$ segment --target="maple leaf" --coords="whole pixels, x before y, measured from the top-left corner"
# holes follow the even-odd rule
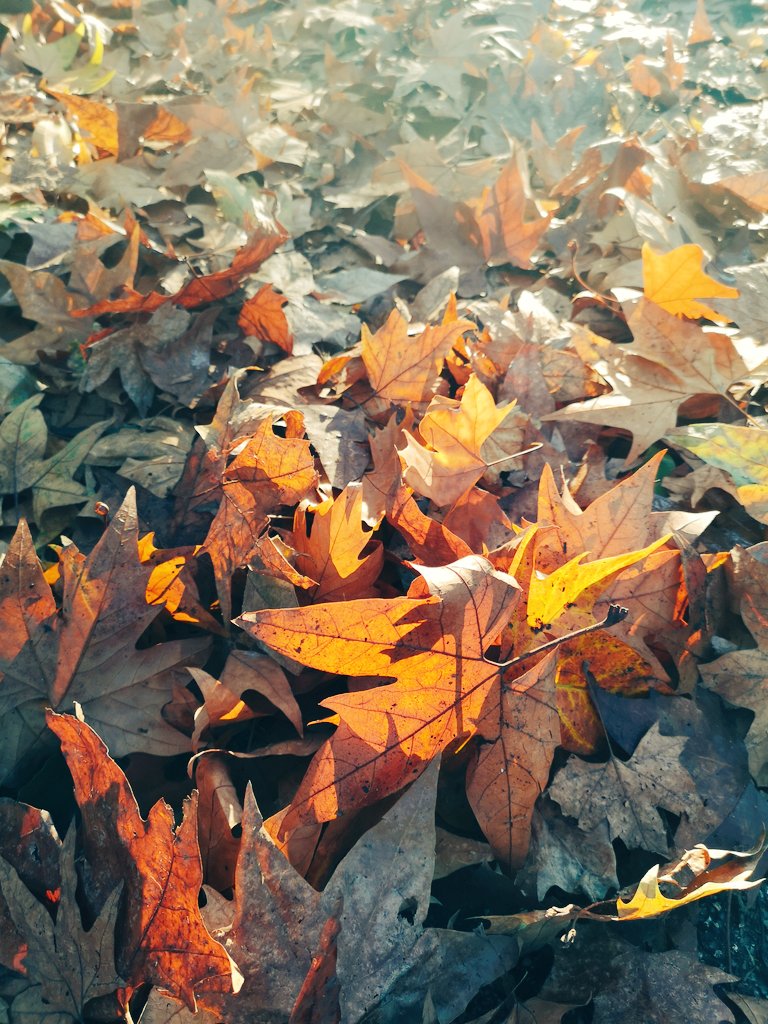
[[[159,306],[144,323],[132,324],[109,333],[106,337],[91,343],[86,350],[87,361],[80,385],[81,390],[91,392],[106,382],[113,372],[118,372],[123,387],[142,417],[147,415],[154,396],[157,365],[161,365],[166,371],[182,356],[184,365],[177,370],[188,375],[192,364],[195,379],[202,391],[207,383],[207,366],[201,366],[201,356],[184,340],[192,317],[184,310],[168,304]],[[205,364],[209,360],[205,352]]]
[[[337,729],[316,755],[281,826],[286,832],[302,823],[327,820],[380,799],[412,781],[438,753],[455,740],[480,733],[487,742],[498,739],[506,709],[502,709],[500,679],[502,668],[484,656],[508,621],[520,596],[517,581],[479,556],[469,556],[439,568],[415,567],[420,575],[411,586],[407,597],[311,606],[307,608],[246,613],[235,621],[268,647],[307,666],[358,676],[397,677],[395,683],[329,698],[320,703],[331,710]],[[583,566],[573,562],[541,584],[536,600],[554,617],[587,586],[605,583],[622,568],[646,555],[648,550]],[[521,825],[522,837],[512,842],[517,855],[526,848],[530,809],[521,810],[519,797],[504,787],[512,802],[505,817]],[[520,742],[517,755],[520,773],[529,770],[535,780],[542,777],[541,750],[530,751],[538,763],[530,768],[526,743]],[[495,800],[477,804],[489,829],[499,813]],[[514,672],[506,682],[514,694],[525,693],[536,677],[517,680]],[[534,785],[526,793],[531,806],[539,791]],[[506,753],[511,741],[504,737]]]
[[[350,600],[374,595],[376,582],[383,566],[383,547],[381,541],[373,539],[371,532],[363,529],[362,516],[362,491],[360,487],[349,486],[338,496],[312,508],[312,528],[308,532],[307,511],[301,504],[294,513],[294,527],[288,539],[298,556],[298,563],[302,571],[313,580],[312,599],[316,602],[324,600]]]
[[[4,859],[0,858],[0,888],[15,924],[27,945],[21,969],[39,989],[39,997],[48,1007],[48,1012],[76,1021],[82,1021],[88,1013],[83,1010],[88,1002],[115,992],[125,986],[115,966],[115,935],[122,885],[119,881],[88,930],[84,929],[76,897],[78,879],[75,868],[75,829],[70,829],[61,851],[61,884],[54,922],[48,910],[29,890],[16,872]]]
[[[238,324],[247,336],[254,336],[264,341],[271,342],[290,354],[293,348],[293,338],[282,307],[288,302],[286,297],[277,293],[270,284],[265,284],[249,299],[244,304],[238,317]]]
[[[732,481],[731,488],[735,497],[748,513],[761,522],[768,525],[768,431],[730,424],[704,423],[681,428],[667,433],[667,439],[677,446],[686,449],[709,465],[726,472]]]
[[[404,465],[403,478],[405,483],[440,506],[451,504],[477,483],[489,465],[482,453],[483,445],[512,410],[514,402],[498,408],[490,393],[474,373],[466,384],[460,402],[441,396],[433,398],[417,430],[423,444],[405,431],[406,447],[399,452]]]
[[[529,190],[523,154],[521,149],[503,168],[497,180],[491,188],[486,188],[479,199],[467,206],[472,215],[465,226],[470,238],[478,245],[486,261],[492,263],[510,262],[519,267],[526,269],[531,266],[531,257],[540,244],[542,236],[549,226],[551,215],[540,215],[526,220],[525,213],[529,200]],[[463,211],[459,211],[458,218],[461,222]]]
[[[557,956],[552,970],[540,993],[547,999],[568,999],[583,1004],[593,1000],[595,1019],[600,1024],[612,1024],[616,1021],[635,1020],[655,1024],[690,1021],[693,1007],[697,1019],[708,1024],[723,1024],[724,1020],[734,1021],[724,1003],[716,996],[712,986],[732,979],[731,975],[699,962],[695,955],[676,950],[653,953],[643,951],[622,938],[615,929],[594,928],[586,924],[578,933],[583,946],[581,957]]]
[[[15,872],[22,885],[40,900],[51,904],[61,887],[61,842],[48,812],[7,798],[0,799],[0,864]],[[0,962],[13,971],[23,959],[26,941],[15,927],[13,917],[0,887]]]
[[[615,426],[632,433],[633,437],[627,460],[629,464],[676,425],[679,405],[695,395],[725,396],[733,383],[749,376],[749,368],[730,338],[718,333],[704,333],[697,325],[680,320],[645,298],[636,303],[626,320],[635,338],[630,346],[618,346],[588,331],[577,331],[572,341],[579,354],[612,386],[612,393],[572,404],[559,411],[545,415],[544,420],[578,420]]]
[[[117,155],[120,149],[125,148],[126,123],[133,114],[133,122],[142,121],[140,135],[145,143],[182,143],[188,141],[191,134],[187,125],[177,117],[155,103],[143,104],[122,104],[120,112],[104,104],[76,95],[48,89],[48,93],[62,104],[70,117],[76,121],[78,130],[89,144],[106,153]],[[119,144],[121,133],[124,138],[123,147]]]
[[[644,243],[642,249],[644,292],[646,298],[669,313],[694,319],[702,317],[714,320],[728,319],[699,301],[703,298],[721,298],[732,299],[740,297],[738,289],[724,285],[704,273],[701,269],[704,255],[700,247],[694,244],[682,245],[665,254],[657,254],[648,243]]]
[[[392,675],[396,664],[401,683],[328,699],[322,703],[340,717],[332,746],[326,743],[307,774],[285,831],[305,820],[332,820],[342,809],[363,806],[403,787],[421,773],[442,748],[457,736],[473,732],[489,691],[498,675],[498,668],[484,660],[484,648],[491,644],[520,594],[513,578],[493,571],[485,559],[472,555],[444,568],[419,572],[439,590],[434,596],[410,596],[425,589],[418,579],[407,597],[315,606],[281,612],[247,613],[236,621],[272,649],[288,654],[303,664],[329,669],[333,664],[350,675]],[[336,763],[350,766],[336,779]]]
[[[449,317],[440,325],[428,325],[416,335],[410,335],[408,325],[398,310],[394,309],[383,326],[373,335],[364,323],[361,338],[361,356],[370,385],[377,396],[391,404],[417,406],[430,400],[437,389],[443,361],[452,344],[466,331],[475,328],[471,321]]]
[[[206,275],[195,277],[173,294],[165,295],[154,291],[146,294],[127,288],[125,297],[104,300],[84,309],[73,310],[72,315],[78,317],[97,317],[105,314],[153,312],[167,302],[188,309],[227,297],[235,292],[246,275],[255,271],[288,238],[282,230],[272,234],[255,233],[236,253],[229,268]]]
[[[625,763],[614,757],[602,764],[592,764],[572,757],[568,764],[558,772],[549,788],[549,794],[567,813],[578,820],[580,827],[586,831],[607,819],[612,838],[620,838],[629,847],[668,853],[669,845],[665,828],[657,807],[692,818],[703,806],[692,778],[681,762],[680,756],[686,741],[684,737],[662,736],[655,724],[639,743],[631,759]]]
[[[210,646],[207,638],[172,641],[138,650],[136,643],[161,609],[146,602],[146,587],[152,570],[138,562],[135,495],[131,490],[91,554],[84,558],[73,543],[61,549],[59,562],[63,599],[58,611],[33,549],[27,527],[21,523],[13,538],[0,580],[0,606],[10,610],[0,645],[0,711],[7,737],[2,763],[4,772],[12,771],[15,759],[34,749],[43,730],[42,709],[46,704],[59,709],[69,709],[75,700],[83,706],[119,755],[140,749],[166,754],[190,749],[188,739],[165,723],[160,713],[172,694],[163,673],[198,656]]]
[[[731,705],[748,708],[756,714],[745,737],[751,772],[759,786],[768,781],[768,743],[766,739],[766,726],[768,722],[768,703],[765,699],[765,681],[768,668],[768,617],[765,612],[768,605],[768,543],[764,542],[748,549],[736,548],[731,553],[734,571],[734,589],[742,619],[757,644],[756,648],[731,651],[700,667],[703,685],[718,694]]]
[[[655,917],[681,906],[717,893],[749,889],[761,884],[764,879],[752,880],[751,876],[765,851],[766,844],[764,836],[754,849],[744,852],[711,849],[699,843],[692,851],[686,851],[678,861],[662,868],[655,865],[644,875],[630,899],[617,899],[617,918],[621,920],[637,920]],[[666,886],[663,893],[660,884]]]
[[[286,1019],[312,967],[313,952],[323,949],[323,931],[329,921],[336,920],[336,975],[340,985],[339,1000],[342,1020],[359,1021],[378,1009],[390,1019],[407,1019],[420,1010],[429,987],[441,1017],[451,1021],[480,989],[517,960],[517,944],[513,941],[422,926],[429,900],[435,855],[434,814],[438,767],[435,762],[342,860],[322,894],[315,891],[284,858],[265,829],[250,787],[246,795],[235,887],[234,919],[222,934],[228,950],[246,978],[239,994],[201,997],[201,1004],[233,1024],[256,1019]]]
[[[162,799],[153,806],[146,821],[142,818],[127,779],[94,731],[80,720],[48,711],[46,716],[49,727],[58,737],[71,775],[81,816],[83,849],[90,865],[85,890],[92,913],[102,914],[117,885],[123,883],[125,904],[118,930],[116,964],[121,976],[132,986],[148,981],[181,998],[193,1010],[198,994],[237,989],[242,979],[223,947],[210,936],[199,913],[198,896],[203,879],[196,833],[196,794],[186,799],[182,823],[173,831],[173,811]]]

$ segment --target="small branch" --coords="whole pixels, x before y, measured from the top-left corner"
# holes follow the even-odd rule
[[[497,663],[499,668],[506,668],[516,665],[555,648],[562,644],[603,628],[609,628],[624,620],[630,614],[627,608],[611,604],[604,619],[596,623],[564,635],[530,651],[517,656],[506,662]]]

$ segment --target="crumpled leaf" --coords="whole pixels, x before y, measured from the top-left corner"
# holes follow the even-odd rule
[[[764,879],[752,879],[751,876],[766,849],[765,833],[755,848],[744,853],[727,850],[708,849],[702,844],[697,845],[694,850],[686,852],[678,862],[661,869],[655,865],[644,875],[631,899],[617,901],[617,915],[620,920],[635,920],[654,917],[714,893],[749,889],[761,884]],[[663,892],[659,884],[666,886]]]
[[[75,1022],[87,1016],[86,1006],[91,1000],[111,994],[124,987],[115,964],[115,934],[122,884],[117,881],[115,890],[107,897],[96,919],[87,930],[83,926],[76,896],[75,846],[74,831],[71,827],[61,851],[61,885],[54,922],[49,911],[30,891],[8,863],[0,857],[0,888],[17,928],[27,943],[25,954],[17,965],[40,989],[40,995],[49,1008],[47,1013],[59,1013]]]

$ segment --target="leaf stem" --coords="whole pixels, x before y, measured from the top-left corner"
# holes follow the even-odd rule
[[[609,628],[624,620],[629,614],[628,609],[611,603],[604,619],[590,625],[566,634],[532,650],[523,653],[505,662],[495,663],[500,668],[507,668],[549,651],[564,643],[603,628]]]

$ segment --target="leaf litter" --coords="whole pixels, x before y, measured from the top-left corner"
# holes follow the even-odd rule
[[[759,888],[766,822],[765,571],[767,393],[765,27],[747,5],[705,0],[666,7],[653,3],[377,4],[207,0],[42,5],[20,0],[0,14],[0,297],[4,311],[0,360],[0,707],[5,742],[0,753],[0,1011],[12,1021],[379,1021],[764,1020],[768,981],[753,938],[767,912]]]

